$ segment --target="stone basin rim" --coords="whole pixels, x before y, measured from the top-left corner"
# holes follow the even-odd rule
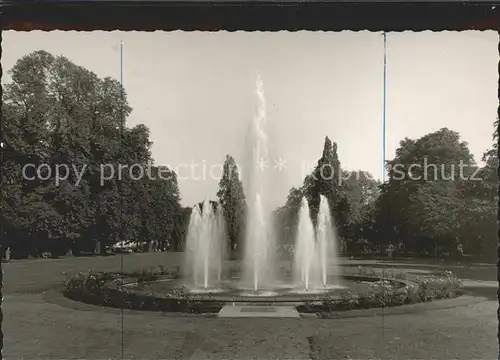
[[[342,298],[342,294],[337,294],[334,288],[321,293],[295,293],[279,294],[270,296],[242,295],[233,295],[221,293],[187,293],[185,297],[181,296],[177,296],[171,293],[155,293],[149,294],[139,289],[131,289],[130,286],[137,285],[138,281],[136,279],[130,278],[128,282],[122,284],[127,288],[126,292],[150,298],[178,300],[188,300],[197,302],[218,303],[226,304],[237,303],[250,303],[261,304],[265,303],[274,304],[284,303],[293,304],[302,303],[307,301],[312,302],[320,301],[326,297],[333,300]],[[417,284],[407,280],[390,278],[384,278],[361,275],[342,275],[342,279],[361,282],[365,281],[373,283],[383,281],[389,282],[396,287],[396,291],[402,291],[409,286],[416,286]],[[178,280],[174,277],[168,276],[160,276],[156,279],[143,281],[142,284],[149,284],[157,282],[166,282]],[[105,283],[105,286],[114,290],[125,291],[117,289],[115,281],[112,280]],[[363,292],[357,294],[363,295]]]

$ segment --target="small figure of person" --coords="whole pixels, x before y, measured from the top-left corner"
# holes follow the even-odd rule
[[[343,238],[341,241],[341,253],[346,253],[347,251],[347,243]]]
[[[457,246],[457,251],[460,256],[463,256],[463,247],[461,243],[460,242]]]
[[[10,247],[7,247],[5,254],[5,259],[8,263],[10,261],[11,257],[11,251]]]
[[[388,250],[387,249],[388,255],[388,257],[392,259],[394,259],[394,247],[392,243],[389,243]]]

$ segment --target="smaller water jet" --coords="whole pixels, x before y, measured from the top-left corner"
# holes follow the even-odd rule
[[[309,206],[306,198],[303,196],[299,213],[299,217],[296,238],[294,253],[294,258],[295,282],[306,291],[309,290],[310,282],[314,276],[313,272],[315,249],[315,237],[313,224],[311,220]]]
[[[220,251],[218,254],[216,265],[217,265],[217,281],[220,283],[222,279],[223,263],[226,257],[226,246],[225,248],[226,240],[226,231],[224,215],[223,209],[221,204],[217,202],[217,206],[215,212],[215,220],[213,230],[213,236],[215,240],[215,245]]]
[[[194,287],[193,291],[214,289],[221,282],[222,265],[225,253],[224,249],[225,237],[224,221],[222,208],[218,203],[215,209],[211,201],[205,200],[201,207],[198,205],[194,206],[191,214],[186,241],[186,252],[184,266],[184,274],[189,286]]]
[[[337,250],[338,242],[334,224],[332,222],[332,217],[331,212],[327,198],[322,195],[320,197],[320,205],[318,215],[316,233],[318,255],[316,256],[321,267],[321,277],[323,288],[334,288],[339,286],[339,280],[338,257]],[[328,276],[329,272],[333,275]]]
[[[295,243],[294,260],[294,278],[296,286],[306,292],[315,291],[324,291],[329,288],[338,286],[338,280],[336,246],[337,242],[331,218],[331,215],[327,199],[321,195],[317,223],[315,229],[311,218],[309,206],[305,197],[303,197],[299,213],[299,217]],[[329,276],[329,272],[334,268],[334,276]]]

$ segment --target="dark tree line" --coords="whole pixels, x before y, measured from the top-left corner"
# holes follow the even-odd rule
[[[45,251],[60,256],[71,250],[75,254],[94,250],[97,241],[104,249],[120,241],[165,244],[176,250],[183,250],[191,209],[181,207],[176,174],[168,168],[151,166],[152,162],[148,127],[142,125],[126,127],[126,119],[132,111],[123,88],[115,79],[104,79],[61,56],[56,57],[44,51],[37,51],[20,59],[10,71],[11,82],[4,86],[2,131],[1,236],[3,250],[10,246],[14,257],[37,256]],[[291,189],[285,204],[274,212],[279,244],[293,244],[301,200],[304,195],[309,202],[312,220],[316,220],[321,194],[327,198],[338,233],[350,252],[372,249],[382,249],[389,244],[402,245],[405,251],[420,256],[439,256],[461,252],[485,260],[496,259],[498,180],[497,135],[495,131],[493,147],[484,154],[482,166],[478,165],[457,132],[445,128],[416,139],[404,139],[397,150],[395,158],[387,162],[388,181],[380,185],[368,172],[343,170],[337,152],[337,145],[327,137],[317,165],[300,186]],[[227,222],[228,247],[236,251],[245,233],[246,200],[238,169],[233,158],[227,155],[217,196]],[[55,171],[62,171],[63,180],[55,181]],[[103,177],[103,172],[115,170],[114,176]],[[140,170],[150,169],[148,176],[140,176]]]
[[[98,240],[103,248],[120,241],[169,242],[175,249],[183,238],[188,210],[181,207],[176,175],[168,169],[148,166],[152,163],[148,128],[143,125],[127,127],[125,121],[132,110],[127,101],[126,95],[119,82],[110,78],[101,79],[95,74],[61,56],[56,57],[44,51],[37,51],[21,58],[9,72],[12,81],[4,86],[3,105],[3,137],[1,233],[3,249],[10,247],[14,257],[36,256],[45,251],[59,256],[71,249],[75,253],[93,250]],[[66,178],[56,183],[55,172],[58,168],[64,178],[64,172],[60,164],[67,164],[70,170]],[[150,175],[141,177],[139,164],[144,169],[151,168]],[[106,172],[114,167],[115,175],[105,174],[106,180],[102,178],[104,163]],[[119,163],[125,168],[119,177]],[[82,171],[80,179],[77,172]]]
[[[498,161],[496,145],[483,155],[484,166],[476,164],[465,142],[461,141],[457,132],[444,128],[438,131],[428,134],[416,140],[406,139],[401,142],[394,159],[387,164],[389,179],[381,188],[381,194],[376,203],[374,215],[375,221],[371,238],[373,243],[382,244],[403,242],[405,249],[418,255],[433,256],[440,256],[445,253],[452,254],[459,252],[460,247],[464,253],[483,260],[496,260],[496,235],[498,226],[496,217],[498,200],[498,178],[497,173]],[[411,168],[411,164],[438,164],[437,168],[428,166],[426,174],[423,167],[415,167]]]
[[[339,236],[346,244],[348,252],[353,253],[370,250],[383,252],[386,245],[402,246],[404,252],[417,256],[450,256],[466,254],[480,260],[491,261],[496,259],[497,231],[498,177],[497,173],[498,161],[496,144],[483,155],[483,167],[476,164],[465,142],[461,141],[457,132],[444,128],[415,140],[404,139],[397,150],[395,158],[387,163],[388,180],[382,184],[373,179],[371,175],[363,171],[349,172],[341,168],[336,145],[326,138],[323,153],[312,173],[305,178],[301,187],[291,189],[285,204],[276,210],[275,214],[281,244],[293,244],[301,200],[304,195],[309,203],[313,222],[317,214],[320,195],[324,195],[330,204],[333,220],[338,229]],[[342,175],[341,180],[336,176],[331,177],[330,170]],[[495,131],[494,140],[498,137]]]

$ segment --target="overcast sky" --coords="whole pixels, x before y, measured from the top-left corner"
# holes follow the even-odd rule
[[[226,153],[243,160],[245,135],[256,111],[255,72],[260,71],[267,105],[268,132],[275,156],[286,160],[286,168],[279,172],[271,161],[269,171],[274,171],[279,184],[269,195],[277,204],[284,201],[290,187],[300,185],[306,168],[321,156],[324,136],[328,136],[338,144],[338,153],[344,169],[369,171],[376,178],[382,178],[383,51],[383,37],[381,33],[359,32],[327,33],[323,32],[235,33],[169,32],[21,32],[5,31],[3,35],[2,63],[4,70],[12,67],[18,58],[33,51],[43,49],[55,55],[61,55],[101,76],[120,78],[120,40],[124,43],[123,81],[133,111],[128,121],[129,126],[142,123],[151,129],[152,153],[156,164],[168,164],[174,167],[196,163],[194,177],[201,178],[203,164],[207,170],[206,180],[193,179],[185,167],[180,168],[180,188],[184,204],[190,205],[207,197],[215,197],[218,169],[214,168],[215,179],[208,174],[211,166],[223,163]],[[388,33],[387,38],[387,105],[386,140],[387,158],[392,158],[399,143],[405,137],[416,138],[446,126],[460,132],[478,161],[492,142],[493,122],[496,117],[497,97],[498,35],[494,32],[468,32]],[[10,79],[4,75],[3,83]]]

